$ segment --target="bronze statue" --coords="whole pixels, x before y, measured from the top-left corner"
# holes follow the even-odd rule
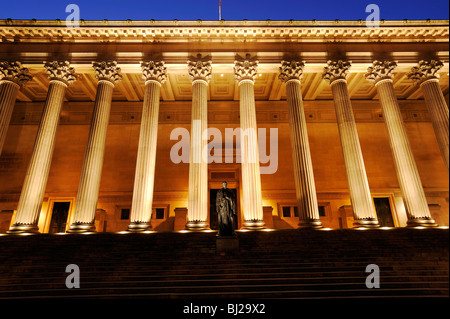
[[[233,192],[227,188],[227,183],[225,180],[222,184],[223,188],[217,192],[216,201],[216,211],[218,215],[219,231],[219,236],[235,236],[234,225],[234,218],[236,214],[235,201]]]

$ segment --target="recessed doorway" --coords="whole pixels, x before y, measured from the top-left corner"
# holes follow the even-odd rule
[[[51,220],[49,229],[49,233],[61,233],[65,232],[67,223],[70,206],[71,202],[54,202],[53,205]]]
[[[373,198],[379,224],[383,227],[395,227],[389,198]]]

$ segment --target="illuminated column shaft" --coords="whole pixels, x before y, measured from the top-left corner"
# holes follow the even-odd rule
[[[352,110],[347,87],[345,81],[339,80],[331,83],[338,125],[341,138],[341,144],[343,152],[350,193],[351,200],[354,212],[355,222],[356,226],[366,226],[366,221],[376,223],[377,220],[372,201],[367,178],[365,168],[354,117]]]
[[[22,67],[20,62],[0,62],[0,155],[1,155],[13,111],[16,97],[21,85],[32,79],[28,74],[28,69]]]
[[[44,195],[52,158],[57,128],[59,123],[60,112],[63,104],[65,91],[67,85],[60,81],[51,81],[40,125],[38,130],[32,155],[23,186],[19,201],[14,224],[9,231],[21,231],[34,232],[38,231],[37,224]]]
[[[414,66],[408,76],[408,77],[417,82],[420,83],[426,104],[429,111],[432,123],[439,146],[448,173],[449,169],[449,109],[439,85],[439,70],[444,66],[443,62],[435,60],[421,60],[415,68]]]
[[[392,80],[388,79],[379,81],[376,85],[380,99],[391,148],[393,153],[396,170],[400,186],[402,193],[408,219],[408,225],[412,226],[432,224],[434,225],[434,221],[432,220],[418,170],[411,149],[404,125],[403,120],[398,104],[393,85]]]
[[[374,207],[371,196],[363,158],[353,112],[345,78],[348,72],[350,64],[346,62],[338,61],[340,62],[329,62],[324,77],[330,80],[335,107],[336,115],[345,165],[348,182],[351,201],[354,214],[354,225],[357,227],[374,227],[378,226],[377,216]]]
[[[203,138],[203,134],[207,129],[207,98],[208,82],[211,76],[211,60],[198,58],[192,61],[188,61],[189,73],[193,85],[191,126],[189,178],[188,208],[186,229],[193,230],[202,230],[208,227],[207,221],[208,211],[208,165],[206,155],[203,154],[207,146],[207,140]]]
[[[191,127],[190,159],[189,170],[189,191],[188,204],[187,229],[203,229],[207,227],[208,197],[207,199],[208,173],[208,166],[202,157],[202,153],[207,145],[207,140],[202,138],[202,134],[207,128],[207,82],[202,80],[196,80],[193,84],[192,118]]]
[[[299,212],[300,227],[315,228],[320,228],[322,224],[320,221],[315,184],[310,150],[301,89],[301,79],[303,75],[304,62],[294,61],[282,61],[281,63],[279,79],[286,83],[286,89],[289,114],[290,136],[293,160],[294,176],[296,188],[297,205]]]
[[[254,81],[245,79],[239,82],[240,98],[240,120],[241,136],[240,140],[241,146],[241,158],[242,176],[244,228],[256,229],[264,227],[262,204],[261,179],[260,174],[260,167],[257,134],[256,114],[254,94]]]
[[[65,91],[69,83],[73,82],[75,78],[73,68],[68,67],[68,63],[62,62],[53,62],[53,64],[46,64],[47,73],[56,72],[55,69],[65,73],[63,75],[59,74],[57,78],[50,75],[50,84],[35,142],[19,201],[14,222],[9,231],[10,233],[21,232],[38,232],[38,221],[49,173],[54,148],[56,133],[59,122],[60,114],[64,99]]]
[[[90,232],[95,231],[95,216],[101,179],[107,130],[108,126],[114,84],[117,80],[120,69],[115,66],[115,63],[109,64],[94,64],[94,68],[99,79],[90,128],[80,180],[72,223],[68,232]],[[99,72],[106,72],[106,74],[99,75]]]
[[[432,123],[439,146],[447,171],[449,171],[449,109],[446,103],[444,96],[440,87],[438,79],[432,79],[425,81],[421,84],[421,88],[424,94],[425,101],[430,114]]]
[[[19,90],[19,85],[11,81],[1,80],[0,83],[0,155],[1,155],[7,132],[11,118],[15,102],[17,93]]]
[[[157,139],[160,91],[161,84],[155,81],[148,81],[145,86],[144,103],[142,115],[140,135],[134,186],[133,196],[130,219],[130,224],[127,230],[134,231],[142,231],[151,228],[152,205],[153,199]]]
[[[260,167],[257,132],[256,114],[254,92],[254,83],[257,73],[258,62],[256,58],[251,58],[248,54],[245,59],[239,61],[235,61],[234,71],[236,80],[239,84],[240,98],[240,140],[241,160],[242,182],[242,189],[243,199],[242,203],[244,220],[243,227],[247,229],[259,229],[264,228],[265,224],[263,218],[262,200]]]
[[[158,63],[152,62],[142,64],[144,74],[143,78],[146,80],[142,116],[140,130],[139,144],[137,158],[134,187],[130,219],[129,231],[144,231],[151,228],[152,208],[154,188],[155,169],[157,146],[158,124],[160,96],[161,85],[166,79],[166,69],[161,61]]]
[[[375,83],[379,95],[390,144],[394,159],[395,166],[398,179],[402,193],[408,220],[408,226],[415,226],[419,225],[428,226],[435,226],[434,220],[432,220],[418,170],[414,158],[408,138],[394,88],[393,82],[394,71],[398,64],[393,61],[374,61],[373,66],[369,67],[365,76],[367,80]]]
[[[322,223],[320,221],[314,177],[307,131],[301,89],[300,80],[289,80],[286,84],[287,99],[289,110],[289,120],[291,136],[291,142],[294,170],[294,175],[296,187],[297,205],[299,208],[300,227],[321,227]]]

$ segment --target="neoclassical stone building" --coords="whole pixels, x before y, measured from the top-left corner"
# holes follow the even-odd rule
[[[380,28],[370,28],[360,21],[83,21],[79,27],[68,28],[62,21],[0,20],[0,232],[106,232],[155,230],[167,231],[216,229],[215,194],[225,179],[237,196],[237,229],[384,227],[424,227],[449,226],[449,108],[449,32],[448,21],[382,21]],[[225,142],[230,130],[235,133],[231,145]],[[204,155],[208,145],[212,148],[208,162]]]

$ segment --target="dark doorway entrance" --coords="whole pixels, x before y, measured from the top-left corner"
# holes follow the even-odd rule
[[[373,198],[377,215],[380,226],[385,227],[394,227],[394,223],[391,210],[389,198]]]
[[[210,189],[210,200],[209,198],[210,206],[210,228],[213,230],[218,230],[218,221],[216,209],[216,200],[217,192],[221,189]],[[233,193],[234,194],[234,198],[237,199],[237,190],[235,189],[230,189]],[[234,229],[237,229],[237,215],[235,219],[234,217]],[[238,206],[236,202],[236,209],[237,211]],[[239,213],[236,211],[236,215],[237,214]]]
[[[49,233],[61,233],[65,232],[68,215],[70,206],[70,202],[54,202],[53,207]]]

